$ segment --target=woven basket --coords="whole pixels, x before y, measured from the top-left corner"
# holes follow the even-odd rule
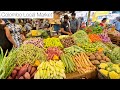
[[[82,78],[89,79],[96,79],[97,75],[97,70],[93,70],[89,72],[84,74],[79,74],[78,72],[70,73],[66,74],[66,79],[84,79]]]

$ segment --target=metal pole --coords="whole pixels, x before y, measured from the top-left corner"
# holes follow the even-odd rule
[[[90,18],[90,11],[88,11],[88,15],[87,22],[87,27],[88,25],[88,21]]]

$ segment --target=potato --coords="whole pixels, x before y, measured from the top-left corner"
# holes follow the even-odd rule
[[[95,56],[93,55],[92,55],[88,58],[91,60],[95,60]]]
[[[108,62],[112,61],[108,58],[106,58],[106,61]]]
[[[101,63],[97,60],[94,60],[94,64],[97,65]]]
[[[101,57],[103,58],[105,55],[104,54],[100,54]]]
[[[104,60],[99,61],[102,63],[106,63],[106,61]]]
[[[106,60],[107,56],[105,56],[104,55],[103,60]]]
[[[97,56],[96,57],[97,60],[101,60],[103,58],[99,55]]]
[[[104,53],[102,52],[96,52],[100,55]]]
[[[93,54],[97,57],[99,54],[97,53]]]

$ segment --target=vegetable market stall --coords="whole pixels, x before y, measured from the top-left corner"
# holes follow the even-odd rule
[[[113,64],[119,64],[120,62],[120,47],[116,45],[112,44],[111,40],[109,38],[107,30],[103,30],[102,28],[97,27],[95,28],[87,28],[87,30],[80,30],[78,31],[74,34],[70,36],[66,36],[62,35],[58,37],[47,37],[49,36],[44,33],[44,37],[30,38],[23,42],[23,46],[22,44],[20,48],[14,50],[14,49],[7,55],[9,56],[4,56],[1,52],[0,59],[1,59],[0,66],[0,79],[80,79],[84,78],[89,79],[95,79],[97,75],[97,68],[100,67],[99,69],[103,76],[105,72],[110,73],[110,78],[108,79],[120,79],[119,75],[114,72],[119,72],[120,69],[115,65]],[[113,63],[112,65],[115,66],[115,70],[111,67],[110,69],[103,68],[106,63]],[[113,74],[117,76],[117,78],[113,77]],[[8,68],[3,67],[4,65]],[[41,31],[40,35],[43,33]],[[101,67],[102,63],[104,65]],[[100,70],[101,69],[106,69],[104,70]],[[9,67],[13,66],[12,67],[12,68]],[[1,51],[2,53],[2,48]]]

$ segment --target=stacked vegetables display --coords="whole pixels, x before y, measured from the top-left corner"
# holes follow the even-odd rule
[[[99,71],[105,78],[106,79],[120,79],[120,65],[119,64],[107,63],[101,63],[99,66]]]
[[[90,61],[91,61],[93,65],[99,65],[100,63],[111,62],[111,60],[106,56],[105,56],[103,52],[98,52],[94,53],[87,53],[87,57],[88,56]]]
[[[75,42],[78,46],[81,46],[87,43],[91,43],[90,42],[89,38],[86,32],[82,30],[80,30],[71,36],[74,38]]]
[[[73,45],[73,46],[66,48],[65,47],[63,51],[66,53],[70,54],[71,55],[75,55],[81,52],[85,52],[85,50],[76,45]]]
[[[39,38],[31,38],[23,42],[23,44],[32,44],[40,48],[43,48],[43,39]]]
[[[115,47],[110,53],[109,55],[108,55],[112,62],[115,63],[120,63],[120,47]]]
[[[49,60],[59,60],[60,55],[63,53],[58,47],[49,47],[49,49],[48,47],[46,51],[48,59]]]
[[[103,43],[101,42],[96,42],[92,44],[99,50],[101,48],[102,48],[104,52],[109,51],[111,49]]]
[[[65,69],[64,65],[62,61],[54,61],[50,60],[50,61],[43,62],[38,66],[37,70],[38,70],[35,74],[34,79],[62,79],[66,78],[65,72],[64,68]]]
[[[16,58],[17,60],[17,62],[16,62],[18,66],[22,66],[24,64],[28,63],[33,65],[35,61],[35,60],[39,60],[40,62],[48,60],[46,58],[46,54],[44,50],[41,48],[39,48],[31,44],[26,44],[28,45],[23,45],[18,49]]]
[[[50,38],[44,39],[44,46],[45,48],[52,47],[58,47],[63,48],[63,45],[61,43],[59,38],[51,37],[53,38]]]
[[[17,66],[16,66],[9,77],[6,79],[33,79],[36,72],[37,68],[29,64],[26,64],[21,67]]]
[[[116,79],[120,78],[118,74],[120,74],[117,64],[112,64],[115,63],[120,63],[120,47],[115,46],[117,45],[112,44],[109,38],[106,30],[103,31],[102,27],[98,26],[92,27],[92,26],[86,29],[86,31],[82,30],[80,30],[71,36],[67,35],[59,36],[59,38],[51,37],[53,38],[48,38],[47,33],[43,33],[42,29],[39,33],[39,35],[46,34],[45,37],[39,38],[31,38],[23,42],[23,45],[19,48],[15,50],[12,50],[7,57],[2,54],[4,53],[1,53],[0,58],[0,79],[7,79],[5,78],[12,79],[62,79],[66,78],[66,74],[74,72],[79,72],[80,75],[85,74],[92,71],[96,69],[95,65],[96,66],[99,66],[100,70],[99,71],[107,77],[111,79]],[[47,39],[42,39],[42,38],[46,38]],[[113,63],[108,63],[108,62],[112,62]]]
[[[89,37],[92,43],[93,42],[101,41],[101,39],[99,35],[95,34],[89,34]]]
[[[16,57],[16,50],[11,50],[8,56],[5,56],[7,55],[7,51],[6,54],[4,56],[3,51],[1,47],[0,50],[1,48],[0,62],[0,79],[5,79],[10,75],[16,64],[16,60],[18,60],[14,57]]]
[[[61,38],[61,42],[65,48],[75,45],[74,39],[71,37],[67,37],[62,39]]]

